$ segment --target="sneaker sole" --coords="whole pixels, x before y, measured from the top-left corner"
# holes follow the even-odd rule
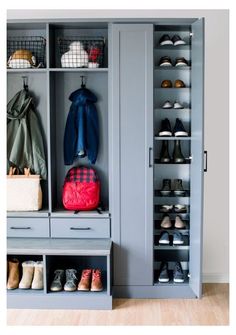
[[[177,195],[184,195],[185,193],[185,191],[174,191],[174,194]]]
[[[169,278],[167,279],[158,279],[159,282],[164,283],[165,283],[169,282]]]
[[[174,282],[177,283],[183,283],[184,281],[184,279],[174,279]]]
[[[50,288],[50,291],[55,292],[63,291],[62,290],[62,288],[58,289],[54,288]]]
[[[174,66],[170,63],[164,62],[166,63],[162,63],[158,66],[164,66],[170,67]]]
[[[161,131],[163,132],[159,132],[159,136],[172,136],[172,133],[168,131]]]
[[[174,44],[171,40],[167,40],[160,43],[161,47],[163,45],[174,45]]]
[[[163,241],[159,241],[159,244],[162,245],[163,244],[164,245],[168,245],[171,243],[169,241],[165,240]]]
[[[183,62],[180,62],[176,64],[175,67],[181,66],[179,67],[183,66],[187,66],[189,65]]]
[[[76,290],[76,288],[72,289],[66,288],[64,288],[64,291],[69,292],[77,291]]]
[[[161,195],[166,196],[171,194],[171,191],[160,191]]]
[[[183,45],[187,44],[183,41],[175,41],[177,42],[173,43],[174,46]]]
[[[179,131],[175,133],[174,134],[175,137],[182,136],[188,136],[188,133],[183,131]]]

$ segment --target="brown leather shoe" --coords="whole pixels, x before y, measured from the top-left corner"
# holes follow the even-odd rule
[[[163,80],[161,84],[161,87],[164,88],[171,88],[172,86],[172,82],[169,80]]]
[[[183,81],[181,80],[176,80],[174,86],[176,88],[182,88],[186,87]]]
[[[8,272],[9,272],[7,285],[7,289],[14,289],[18,288],[19,284],[19,261],[15,258],[8,261]]]
[[[101,291],[103,290],[101,274],[101,270],[99,269],[93,269],[92,276],[91,291]]]
[[[91,277],[92,273],[92,269],[86,269],[82,271],[81,277],[80,281],[78,285],[78,289],[76,290],[83,291],[89,291],[90,289]]]

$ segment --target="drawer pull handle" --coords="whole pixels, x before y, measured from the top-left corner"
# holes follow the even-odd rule
[[[70,230],[89,230],[92,228],[88,227],[70,227]]]
[[[10,227],[10,229],[15,230],[28,230],[32,228],[30,227]]]

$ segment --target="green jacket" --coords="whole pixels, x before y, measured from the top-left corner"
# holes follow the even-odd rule
[[[47,179],[47,172],[45,156],[42,135],[41,133],[37,116],[34,110],[33,99],[25,89],[23,89],[16,94],[9,102],[7,106],[7,163],[8,165],[7,170],[11,165],[18,167],[22,173],[24,168],[30,168],[32,174],[40,175],[42,179]]]

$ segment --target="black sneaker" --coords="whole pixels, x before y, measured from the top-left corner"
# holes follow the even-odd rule
[[[162,57],[161,58],[159,64],[159,66],[172,66],[171,60],[170,57],[166,56]]]
[[[183,188],[182,183],[182,179],[174,179],[174,186],[173,191],[176,196],[181,196],[185,195],[185,190]]]
[[[176,118],[176,122],[173,130],[174,136],[179,137],[188,136],[188,132],[185,129],[182,122],[179,118]]]
[[[183,57],[179,57],[175,59],[175,65],[176,67],[181,66],[179,67],[184,66],[188,66],[188,64],[187,60]]]
[[[173,41],[171,40],[169,35],[168,34],[164,34],[159,41],[159,44],[162,45],[173,45]]]
[[[168,245],[170,244],[169,233],[165,231],[163,231],[160,236],[159,241],[159,245]]]
[[[170,123],[169,119],[165,118],[166,119],[162,120],[161,124],[161,128],[159,134],[159,136],[172,136],[171,126]]]
[[[177,34],[173,36],[171,40],[172,41],[174,46],[183,45],[187,44],[186,43],[185,41],[181,39],[179,35],[178,36]]]
[[[173,279],[175,283],[183,283],[184,281],[184,275],[181,264],[180,262],[176,262],[174,267],[173,274]]]
[[[161,191],[160,189],[160,193],[164,196],[167,196],[171,194],[171,180],[169,179],[163,179],[163,185]]]
[[[163,262],[161,265],[160,270],[158,281],[162,283],[166,283],[170,281],[169,280],[168,265],[167,262]]]

